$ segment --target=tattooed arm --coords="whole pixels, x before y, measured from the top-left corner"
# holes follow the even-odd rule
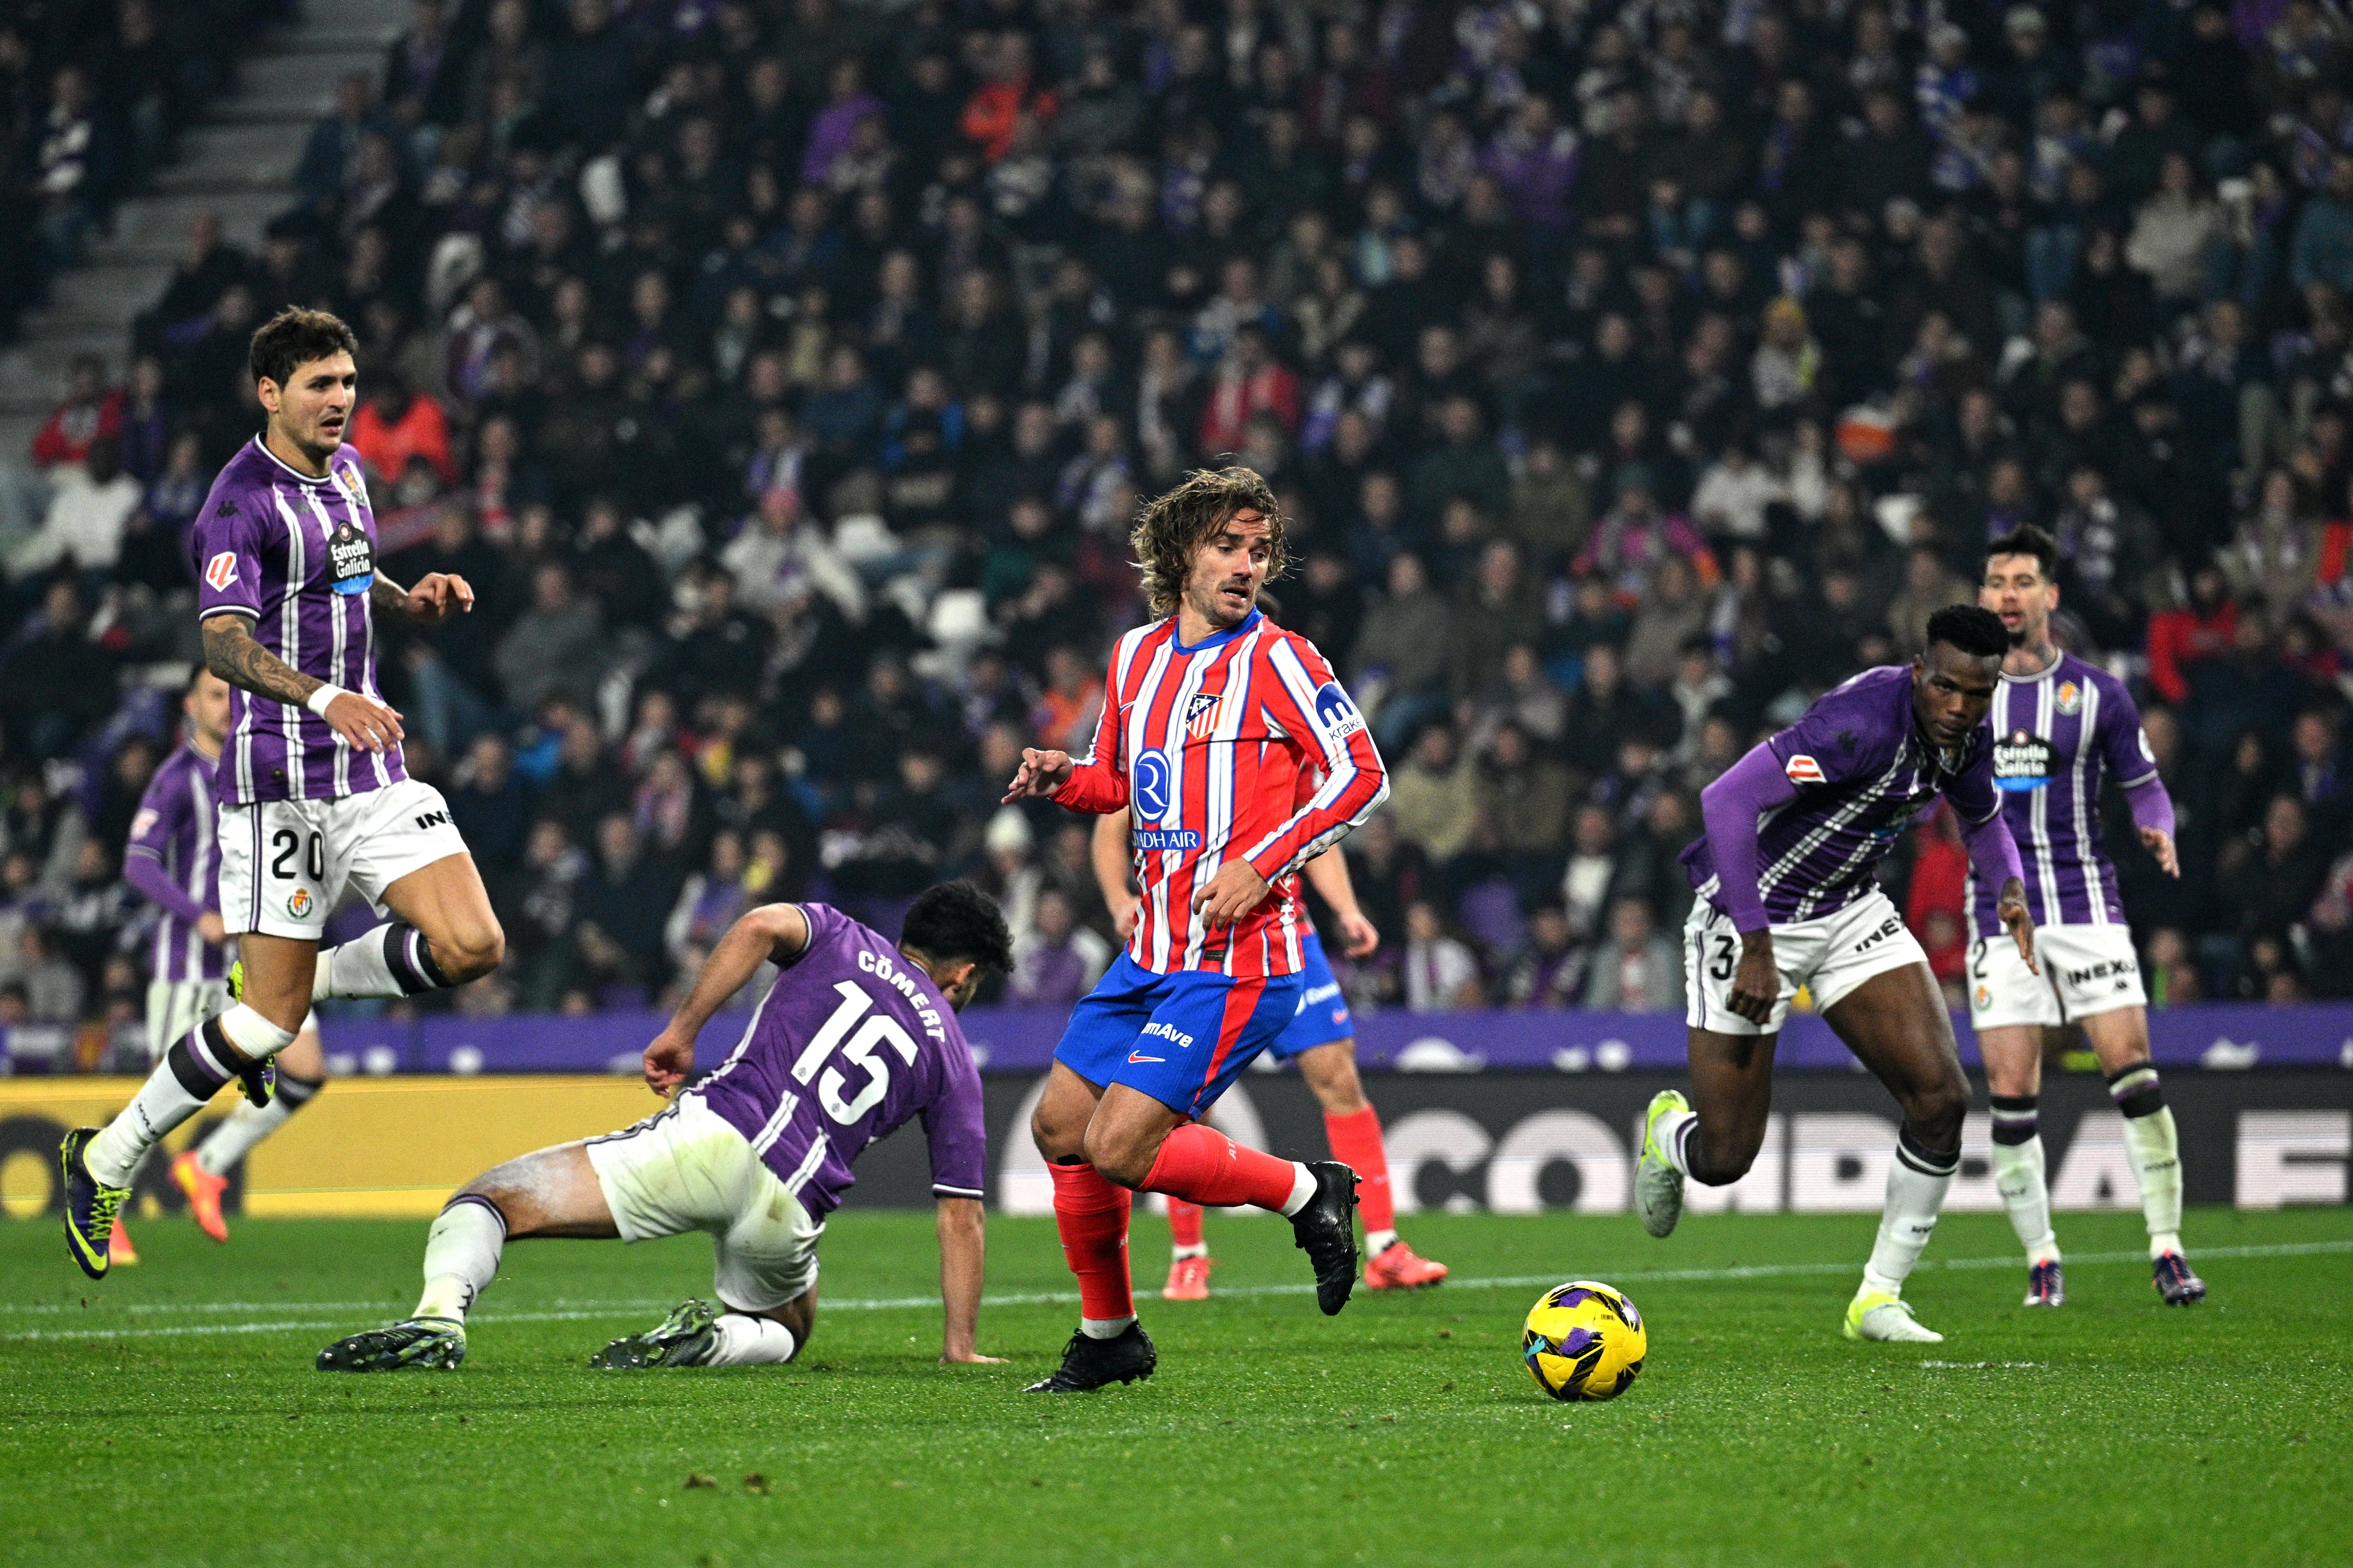
[[[255,641],[248,616],[237,614],[216,614],[202,621],[202,631],[206,667],[221,679],[259,698],[304,707],[327,682],[294,668]],[[377,752],[396,747],[404,737],[398,712],[362,693],[343,690],[326,704],[322,718],[343,740],[363,750]]]

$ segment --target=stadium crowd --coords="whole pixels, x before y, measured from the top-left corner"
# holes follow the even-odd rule
[[[75,263],[91,236],[107,230],[119,200],[141,188],[170,157],[174,138],[206,103],[235,81],[238,54],[265,25],[286,15],[285,0],[8,0],[0,5],[0,344],[13,341],[24,312],[42,300],[56,272]]]
[[[2353,31],[2335,0],[2033,5],[1532,0],[923,0],[887,14],[825,0],[417,0],[377,78],[347,79],[302,152],[297,200],[248,256],[200,223],[168,290],[137,323],[121,381],[89,364],[29,456],[56,499],[7,539],[0,1018],[134,1015],[136,904],[119,881],[119,847],[195,652],[185,533],[215,468],[257,426],[245,342],[281,305],[326,305],[360,331],[364,455],[389,574],[462,573],[480,594],[476,614],[385,645],[387,694],[408,718],[411,770],[444,788],[507,921],[511,959],[459,1006],[582,1009],[658,996],[747,902],[805,893],[881,915],[955,870],[1000,892],[1022,941],[1013,1000],[1074,1001],[1113,952],[1082,820],[996,804],[1024,744],[1085,748],[1110,637],[1141,615],[1124,534],[1139,500],[1193,465],[1237,460],[1274,479],[1296,560],[1278,607],[1345,671],[1394,769],[1392,803],[1345,850],[1384,949],[1347,976],[1359,1005],[1680,1008],[1683,846],[1703,785],[1830,684],[1914,652],[1931,609],[1972,595],[1985,541],[2031,521],[2061,542],[2063,641],[2129,678],[2181,821],[2183,878],[2164,879],[2126,830],[2112,833],[2154,1000],[2353,994],[2353,763],[2345,721],[2353,644]],[[1948,819],[1915,827],[1894,863],[1898,897],[1949,985],[1963,973],[1962,853]]]

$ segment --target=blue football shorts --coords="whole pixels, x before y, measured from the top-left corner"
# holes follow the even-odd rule
[[[1310,930],[1303,941],[1304,962],[1300,977],[1303,983],[1297,1013],[1269,1049],[1277,1062],[1287,1062],[1308,1049],[1353,1037],[1353,1023],[1345,995],[1331,969],[1319,935]]]
[[[1252,1058],[1273,1045],[1296,1020],[1305,984],[1303,974],[1241,979],[1215,971],[1187,970],[1161,974],[1144,968],[1123,952],[1087,997],[1074,1008],[1054,1058],[1098,1088],[1124,1083],[1187,1117],[1202,1116]]]

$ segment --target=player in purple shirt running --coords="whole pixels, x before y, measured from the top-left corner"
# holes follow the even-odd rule
[[[2166,874],[2179,877],[2174,813],[2130,695],[2119,680],[2052,644],[2050,620],[2059,603],[2056,542],[2031,525],[1989,544],[1979,602],[2000,617],[2010,641],[1990,715],[1995,772],[2010,828],[2020,847],[2042,973],[2032,973],[2000,939],[1989,889],[1971,886],[1970,1010],[1990,1089],[1995,1182],[2030,1261],[2027,1305],[2058,1307],[2065,1300],[2062,1260],[2054,1236],[2037,1115],[2044,1027],[2080,1024],[2123,1117],[2124,1144],[2142,1197],[2155,1286],[2168,1305],[2190,1305],[2205,1298],[2206,1285],[2189,1269],[2179,1241],[2182,1183],[2177,1130],[2150,1058],[2145,992],[2099,818],[2103,780],[2112,777],[2124,794],[2139,837]]]
[[[750,910],[719,942],[668,1027],[643,1053],[646,1082],[673,1104],[630,1129],[523,1155],[472,1180],[444,1209],[427,1237],[423,1292],[410,1318],[336,1342],[318,1356],[321,1371],[371,1372],[458,1365],[467,1352],[465,1313],[497,1272],[504,1242],[539,1237],[637,1240],[702,1230],[714,1237],[716,1308],[691,1300],[651,1330],[610,1342],[590,1363],[607,1368],[743,1365],[789,1361],[807,1341],[815,1314],[818,1241],[862,1150],[911,1120],[921,1120],[929,1149],[941,1249],[944,1362],[984,1363],[974,1340],[983,1277],[986,1138],[979,1078],[956,1017],[987,968],[1010,971],[1011,938],[997,905],[968,881],[928,888],[912,905],[897,944],[828,906],[778,904]],[[692,1082],[696,1035],[769,961],[781,970],[734,1048],[710,1075]]]
[[[1876,1243],[1844,1321],[1848,1338],[1931,1342],[1942,1338],[1915,1322],[1900,1291],[1930,1237],[1957,1168],[1968,1094],[1943,999],[1921,948],[1873,878],[1902,831],[1942,796],[1957,810],[1974,871],[2000,890],[1997,914],[2031,967],[2033,935],[2015,846],[2004,823],[1985,721],[2009,642],[1998,617],[1978,606],[1952,605],[1928,618],[1926,648],[1914,665],[1871,668],[1818,700],[1796,725],[1756,747],[1702,794],[1705,832],[1682,857],[1698,896],[1684,930],[1694,1101],[1664,1090],[1651,1102],[1635,1183],[1636,1207],[1651,1236],[1669,1235],[1682,1213],[1685,1178],[1725,1185],[1747,1173],[1766,1134],[1774,1044],[1791,1001],[1801,986],[1845,1044],[1895,1097],[1905,1113]]]
[[[153,773],[132,823],[123,861],[125,880],[158,909],[151,943],[147,1018],[151,1059],[159,1065],[176,1041],[227,1005],[227,941],[217,892],[220,858],[216,831],[215,777],[230,723],[231,688],[201,667],[192,677],[184,702],[184,742]],[[227,1229],[221,1205],[229,1172],[258,1144],[318,1095],[327,1074],[314,1014],[276,1060],[276,1091],[266,1105],[241,1103],[197,1145],[172,1161],[171,1174],[188,1200],[191,1215],[214,1241],[227,1242]],[[109,1252],[111,1264],[135,1262],[119,1221]]]
[[[343,442],[356,395],[355,339],[346,324],[324,312],[289,308],[254,333],[248,357],[268,426],[224,466],[192,529],[206,665],[237,690],[216,778],[220,907],[226,933],[241,938],[228,984],[235,1005],[179,1037],[130,1105],[105,1128],[71,1131],[59,1151],[69,1252],[91,1279],[107,1273],[113,1221],[144,1152],[234,1079],[256,1107],[271,1100],[275,1056],[293,1043],[314,1000],[331,996],[400,996],[466,983],[497,966],[504,939],[478,873],[438,791],[405,774],[400,715],[383,702],[376,685],[375,616],[380,612],[426,625],[472,606],[473,590],[459,577],[433,574],[405,590],[375,570],[375,526],[358,454]],[[356,941],[321,952],[327,916],[347,885],[394,920]]]

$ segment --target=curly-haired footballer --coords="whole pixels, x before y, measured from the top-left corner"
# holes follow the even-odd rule
[[[1356,1271],[1355,1173],[1335,1161],[1309,1166],[1238,1146],[1198,1119],[1297,1014],[1306,962],[1296,871],[1366,818],[1388,795],[1384,767],[1360,715],[1313,645],[1270,624],[1256,605],[1260,588],[1284,567],[1282,518],[1262,478],[1240,468],[1197,472],[1145,509],[1132,537],[1155,621],[1121,637],[1111,662],[1102,718],[1088,757],[1029,749],[1006,799],[1046,795],[1072,809],[1104,815],[1127,807],[1140,903],[1129,946],[1071,1016],[1031,1127],[1054,1179],[1057,1224],[1082,1295],[1082,1321],[1059,1370],[1033,1391],[1073,1392],[1151,1375],[1156,1353],[1135,1317],[1126,1254],[1131,1193],[1141,1189],[1208,1205],[1253,1205],[1288,1215],[1314,1270],[1322,1310],[1335,1314],[1348,1300]],[[1324,773],[1319,788],[1300,788],[1308,769]]]

